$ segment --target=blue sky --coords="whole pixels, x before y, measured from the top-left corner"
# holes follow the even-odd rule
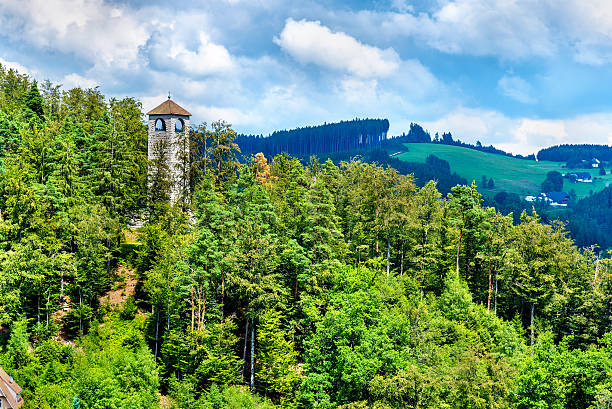
[[[557,143],[612,143],[612,4],[607,0],[411,0],[338,1],[222,0],[211,1],[29,0],[1,0],[0,5],[0,62],[41,80],[49,79],[66,87],[98,85],[105,94],[118,97],[132,96],[141,100],[146,111],[164,100],[169,90],[174,100],[193,113],[192,123],[225,119],[240,132],[267,134],[275,130],[355,118],[382,117],[390,119],[392,135],[408,130],[410,122],[418,122],[433,133],[449,131],[464,141],[494,145],[516,153],[530,153]]]

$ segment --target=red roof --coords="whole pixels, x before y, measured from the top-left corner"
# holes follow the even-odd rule
[[[168,99],[158,106],[147,113],[147,115],[172,115],[191,116],[191,114],[183,108],[170,99]]]

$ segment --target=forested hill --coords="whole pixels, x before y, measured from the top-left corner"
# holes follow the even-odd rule
[[[607,145],[581,144],[565,144],[563,145],[553,146],[540,150],[537,155],[538,160],[542,160],[562,162],[570,162],[584,160],[589,160],[595,158],[605,161],[612,161],[612,147]]]
[[[353,150],[378,146],[386,139],[390,121],[386,119],[355,119],[349,121],[299,128],[291,130],[276,131],[267,137],[252,135],[239,135],[236,141],[240,148],[242,153],[246,156],[260,152],[269,157],[283,152],[293,155],[309,155]]]
[[[453,186],[445,196],[433,180],[418,187],[411,175],[402,175],[392,167],[358,160],[301,163],[300,159],[282,153],[271,160],[260,154],[241,162],[237,157],[236,133],[222,120],[193,133],[192,155],[184,155],[172,173],[164,150],[153,160],[146,160],[147,135],[140,104],[134,98],[108,99],[97,90],[66,90],[0,69],[0,366],[23,388],[21,409],[441,409],[586,409],[607,408],[612,398],[612,257],[577,248],[561,224],[544,224],[536,212],[523,213],[517,221],[484,204],[475,184]],[[431,155],[426,163],[455,179],[447,162]],[[174,202],[169,200],[171,182],[185,186]],[[143,216],[143,227],[134,230],[128,223],[135,214]],[[610,190],[597,201],[612,201]]]

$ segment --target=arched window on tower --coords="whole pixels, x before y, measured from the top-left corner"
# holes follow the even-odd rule
[[[155,131],[164,131],[166,130],[165,123],[162,119],[157,119],[155,122]]]
[[[175,125],[175,131],[178,132],[182,132],[184,129],[184,124],[183,120],[179,118],[176,122]]]

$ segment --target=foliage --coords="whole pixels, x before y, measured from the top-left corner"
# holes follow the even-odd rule
[[[451,173],[457,163],[443,153],[462,149],[448,132],[435,144],[408,144],[399,159],[389,157],[382,140],[389,124],[375,119],[276,134],[272,149],[282,150],[290,135],[297,136],[299,153],[370,146],[354,159],[333,161],[309,156],[303,162],[284,153],[271,158],[260,152],[240,163],[237,157],[240,140],[227,122],[206,123],[182,135],[179,179],[173,181],[163,145],[149,162],[146,157],[146,134],[139,103],[131,98],[107,100],[98,89],[64,91],[49,82],[40,84],[0,66],[0,364],[23,388],[24,408],[274,408],[594,408],[610,404],[612,350],[610,327],[612,260],[596,248],[578,248],[563,225],[536,209],[510,216],[501,213],[518,203],[518,195],[498,192],[508,178],[498,169],[479,170],[475,159],[469,163],[494,201],[483,199],[478,187]],[[610,188],[592,198],[577,204],[586,219],[574,219],[568,227],[586,236],[594,224],[609,225]],[[558,165],[529,164],[539,181]],[[427,132],[414,123],[408,137],[425,141]],[[517,163],[520,159],[496,155],[495,162]],[[559,174],[549,173],[550,184],[559,183]],[[130,225],[137,219],[146,221],[138,230]],[[422,163],[400,162],[421,155]]]

